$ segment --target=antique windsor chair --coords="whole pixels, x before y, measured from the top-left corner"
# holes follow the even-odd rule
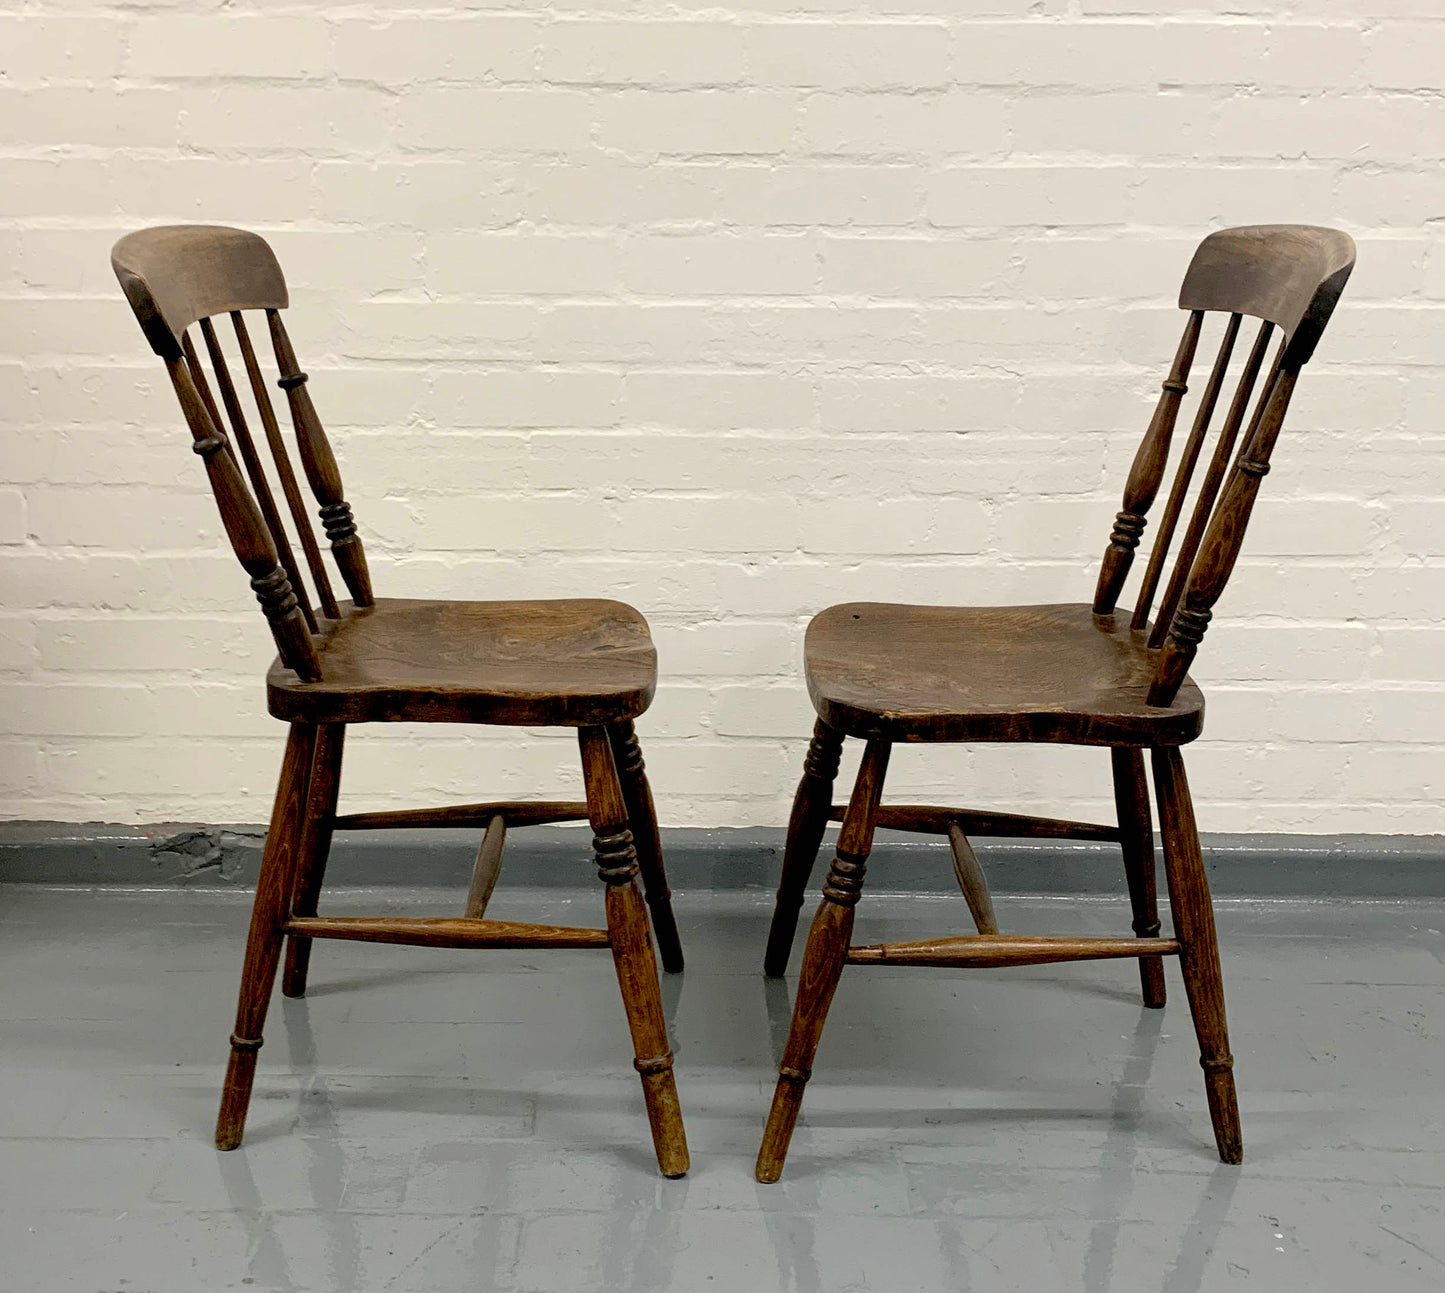
[[[966,608],[859,603],[830,607],[812,620],[806,635],[804,671],[818,719],[795,800],[765,962],[767,975],[784,974],[805,889],[829,819],[843,821],[837,849],[807,941],[790,1032],[757,1164],[758,1180],[776,1182],[781,1172],[826,1015],[845,964],[983,967],[1122,957],[1139,957],[1144,1003],[1164,1006],[1163,956],[1178,956],[1198,1039],[1215,1139],[1223,1162],[1240,1162],[1242,1146],[1212,909],[1180,748],[1202,730],[1204,698],[1186,673],[1239,554],[1245,530],[1301,368],[1309,360],[1354,265],[1354,242],[1342,232],[1303,226],[1259,226],[1215,232],[1199,245],[1182,285],[1178,305],[1189,312],[1182,340],[1131,469],[1091,604]],[[895,742],[1045,742],[1110,748],[1118,825],[1103,825],[929,806],[880,805],[891,745]],[[969,835],[1104,840],[1120,843],[1133,913],[1133,938],[1024,937],[1002,934]],[[978,934],[908,943],[853,947],[851,936],[875,826],[947,836]],[[1132,615],[1121,620],[1114,611],[1167,465],[1170,444],[1206,313],[1225,314],[1221,344],[1187,436]],[[1262,321],[1236,385],[1155,618],[1150,611],[1246,314]],[[1144,750],[1151,751],[1173,925],[1173,936],[1161,937]],[[867,741],[847,810],[832,805],[832,789],[845,736]],[[1251,398],[1262,369],[1267,374],[1246,427]],[[1280,344],[1266,368],[1270,339],[1277,330]]]
[[[686,1173],[688,1156],[649,932],[648,906],[665,969],[683,968],[651,798],[633,720],[648,707],[655,689],[656,657],[645,618],[626,604],[601,600],[482,602],[377,599],[336,463],[281,317],[289,292],[270,247],[256,234],[218,226],[149,228],[120,239],[112,253],[113,268],[150,344],[165,362],[236,556],[249,575],[279,651],[266,679],[270,712],[290,727],[255,899],[215,1143],[226,1150],[241,1142],[270,994],[285,941],[284,993],[304,996],[312,939],[333,938],[443,947],[610,948],[620,984],[660,1169],[668,1177]],[[343,742],[347,724],[392,721],[576,727],[587,802],[497,803],[336,816]],[[485,826],[464,915],[456,918],[321,918],[315,913],[334,829]],[[484,919],[508,827],[590,818],[597,867],[605,888],[606,929],[519,924]],[[314,535],[243,313],[264,312],[303,467],[349,601],[337,599]],[[311,602],[227,363],[216,322],[227,315],[318,602]],[[230,427],[227,433],[189,329],[198,324]],[[634,879],[640,870],[647,907]]]

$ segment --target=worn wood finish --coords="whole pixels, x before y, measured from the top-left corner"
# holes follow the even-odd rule
[[[832,789],[838,770],[843,738],[819,718],[805,759],[803,775],[797,788],[788,829],[784,859],[764,959],[764,973],[771,977],[781,977],[786,970],[804,896],[830,815]]]
[[[866,746],[821,901],[811,927],[800,974],[790,1032],[781,1061],[778,1080],[755,1169],[756,1179],[763,1183],[775,1183],[780,1177],[831,1001],[848,956],[856,906],[860,898],[891,747],[888,741],[874,738]]]
[[[265,435],[299,540],[304,551],[323,615],[330,619],[338,618],[339,610],[290,458],[283,441],[273,405],[242,312],[234,311],[231,315],[234,330],[242,355],[254,401],[260,414]]]
[[[297,564],[239,399],[211,320],[203,317],[200,327],[232,431],[233,443],[239,447],[252,490],[283,567],[286,571],[309,631],[315,633],[317,626]],[[200,370],[199,359],[191,359],[187,358],[195,372]]]
[[[1146,648],[1145,636],[1108,617],[1096,617],[1088,604],[1002,607],[951,607],[853,603],[828,608],[811,621],[805,640],[805,676],[816,711],[832,727],[850,736],[898,741],[997,742],[1033,741],[1099,745],[1175,745],[1194,739],[1202,727],[1203,697],[1190,682],[1169,707],[1150,706],[1146,701],[1156,668],[1156,656]]]
[[[1206,434],[1222,389],[1237,336],[1242,315],[1234,314],[1230,318],[1181,457],[1140,588],[1130,626],[1134,630],[1147,629],[1149,622],[1149,611],[1196,465],[1204,445]]]
[[[172,383],[193,436],[193,450],[202,458],[224,527],[237,559],[251,577],[251,586],[267,620],[284,665],[302,681],[319,680],[320,669],[305,620],[260,513],[245,486],[239,468],[217,423],[211,418],[183,356],[166,360]]]
[[[608,930],[449,917],[295,917],[284,923],[285,932],[311,939],[333,938],[355,941],[448,948],[586,948],[610,946]]]
[[[979,837],[1041,838],[1117,841],[1120,837],[1119,828],[1108,825],[986,811],[922,805],[881,805],[876,818],[876,828],[945,836],[956,823],[967,835]],[[835,804],[830,811],[831,820],[842,821],[847,806]]]
[[[1117,748],[1111,751],[1113,783],[1125,872],[1132,908],[1132,927],[1137,937],[1143,939],[1157,938],[1160,931],[1156,886],[1154,844],[1147,783],[1142,750]],[[1162,1008],[1167,1001],[1162,962],[1156,957],[1144,957],[1139,964],[1143,1002],[1149,1008]]]
[[[307,374],[301,370],[279,312],[273,308],[266,313],[280,375],[277,384],[286,392],[304,473],[320,506],[320,514],[335,560],[356,607],[371,606],[373,599],[369,572],[363,548],[349,504],[345,501],[339,468],[309,394]]]
[[[506,835],[505,817],[497,813],[489,822],[476,857],[465,909],[465,917],[472,920],[482,920],[500,874]]]
[[[1181,402],[1187,391],[1187,380],[1199,339],[1204,312],[1193,311],[1188,322],[1148,428],[1136,453],[1125,487],[1122,510],[1118,514],[1101,566],[1093,604],[1095,614],[1112,615],[1147,521],[1147,514],[1159,489],[1167,463],[1172,436]]]
[[[121,240],[112,252],[115,272],[147,339],[162,357],[211,485],[228,539],[266,615],[280,655],[267,676],[271,711],[292,725],[253,913],[231,1055],[216,1132],[218,1146],[233,1149],[241,1140],[267,1005],[285,941],[284,994],[304,995],[313,939],[325,938],[440,947],[612,947],[661,1167],[670,1176],[687,1170],[687,1154],[663,1022],[646,909],[632,874],[640,864],[664,965],[678,971],[683,959],[663,866],[652,796],[632,720],[650,704],[656,684],[656,655],[644,617],[623,603],[601,600],[485,602],[377,601],[339,470],[280,313],[289,304],[282,271],[262,238],[236,229],[185,226],[145,230]],[[582,728],[590,802],[494,803],[337,816],[336,809],[345,725],[388,720]],[[332,833],[337,829],[479,826],[486,829],[463,918],[321,917],[316,914]],[[484,919],[508,828],[591,816],[607,891],[607,930],[504,923]],[[338,603],[244,313],[263,310],[305,475],[350,602]],[[317,597],[313,611],[296,553],[214,323],[217,315],[230,315],[251,396]],[[199,324],[219,401],[188,329]]]
[[[1232,402],[1216,443],[1216,449],[1196,497],[1195,507],[1148,640],[1150,649],[1159,647],[1172,620],[1185,584],[1191,571],[1241,426],[1265,356],[1274,325],[1266,321],[1261,326],[1250,355],[1240,376]],[[1262,414],[1266,398],[1262,393],[1251,427],[1251,435]]]
[[[293,725],[289,734],[259,874],[245,954],[237,1012],[215,1135],[217,1148],[230,1151],[240,1145],[268,1008],[281,951],[283,931],[294,885],[296,862],[317,734],[313,726]]]
[[[997,935],[999,929],[986,876],[970,843],[960,825],[956,822],[951,825],[948,834],[956,877],[967,902],[979,935]]]
[[[608,732],[629,824],[632,829],[644,894],[662,967],[667,973],[680,973],[684,968],[684,956],[674,914],[664,865],[655,807],[638,739],[631,719],[609,725]]]
[[[503,802],[424,809],[385,811],[343,815],[335,820],[335,830],[360,830],[425,827],[432,828],[471,828],[487,826],[493,817],[501,815],[509,827],[554,823],[588,819],[587,804],[581,801],[538,801],[534,802]]]
[[[900,966],[933,966],[963,968],[997,968],[1073,961],[1141,957],[1153,958],[1180,953],[1180,942],[1171,938],[1138,939],[1098,937],[1092,938],[1001,935],[993,932],[974,936],[948,937],[902,943],[857,946],[850,949],[846,959],[849,964],[884,964]]]
[[[615,768],[609,737],[603,726],[585,726],[578,733],[598,874],[605,886],[607,922],[615,964],[635,1051],[634,1066],[640,1075],[659,1168],[664,1176],[679,1177],[688,1171],[689,1157],[673,1073],[673,1057],[668,1041],[644,901],[636,883],[638,860],[632,834],[627,828],[626,806]]]
[[[823,1017],[844,963],[971,965],[1020,964],[1098,956],[1139,958],[1144,1003],[1163,1006],[1162,956],[1179,953],[1199,1039],[1221,1158],[1237,1163],[1240,1149],[1213,921],[1179,749],[1203,729],[1203,697],[1186,672],[1233,568],[1300,369],[1313,352],[1354,264],[1354,245],[1344,233],[1301,226],[1262,226],[1214,233],[1199,245],[1180,291],[1179,306],[1190,314],[1151,420],[1133,461],[1091,604],[978,608],[859,603],[830,607],[812,620],[805,643],[805,677],[822,730],[878,742],[1042,742],[1109,747],[1113,766],[1118,827],[927,806],[871,806],[864,815],[873,826],[949,835],[957,875],[981,932],[993,916],[974,898],[988,891],[967,837],[992,834],[1119,841],[1137,937],[1100,940],[1028,939],[992,935],[848,950],[852,916],[825,898],[813,927],[785,1063],[759,1159],[759,1180],[777,1180]],[[1170,447],[1207,313],[1224,312],[1222,339],[1184,444],[1132,613],[1126,620],[1115,613],[1140,537],[1169,465]],[[802,887],[817,844],[816,789],[806,775],[795,806],[769,950],[769,972],[784,968]],[[1217,437],[1171,570],[1170,551],[1232,367],[1244,315],[1262,320]],[[1153,753],[1176,938],[1161,938],[1144,751]],[[857,808],[857,790],[844,819],[845,839]],[[1265,360],[1275,332],[1282,334],[1272,365]],[[1149,609],[1163,584],[1156,623]]]
[[[339,790],[345,729],[341,724],[318,727],[306,805],[301,830],[291,908],[292,916],[309,917],[316,914],[335,825],[335,809]],[[282,976],[282,991],[287,997],[298,998],[305,995],[311,950],[310,939],[294,934],[288,938]]]
[[[1212,905],[1181,753],[1173,749],[1153,751],[1154,781],[1158,800],[1172,918],[1180,949],[1180,962],[1199,1045],[1209,1107],[1219,1155],[1223,1162],[1237,1164],[1242,1160],[1242,1139],[1227,1028],[1223,988]]]
[[[324,626],[316,641],[325,676],[305,685],[282,665],[273,665],[267,677],[270,713],[286,721],[337,722],[413,721],[528,726],[577,726],[612,723],[636,717],[648,707],[656,686],[656,654],[645,619],[629,605],[605,600],[545,600],[502,602],[453,602],[380,599],[369,609],[343,605],[342,619]]]

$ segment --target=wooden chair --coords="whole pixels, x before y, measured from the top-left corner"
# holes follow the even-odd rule
[[[966,608],[860,603],[831,607],[810,622],[805,649],[807,684],[818,718],[794,804],[764,968],[771,977],[784,974],[802,900],[827,820],[842,820],[837,849],[807,941],[790,1034],[756,1167],[760,1182],[778,1180],[829,1005],[845,964],[1000,966],[1118,957],[1139,957],[1144,1004],[1160,1008],[1166,1001],[1161,957],[1178,956],[1196,1029],[1215,1136],[1222,1161],[1239,1163],[1242,1147],[1211,903],[1180,748],[1201,731],[1204,699],[1186,673],[1234,564],[1294,388],[1354,265],[1354,245],[1346,234],[1312,227],[1264,226],[1221,231],[1203,240],[1184,279],[1178,305],[1189,313],[1181,343],[1131,470],[1091,604]],[[1110,748],[1118,825],[1102,825],[939,807],[880,806],[890,747],[895,742],[1047,742]],[[1118,841],[1132,904],[1134,938],[1023,937],[999,933],[986,882],[968,839],[972,835]],[[978,934],[899,944],[852,946],[851,935],[874,830],[881,827],[947,836]],[[1170,443],[1206,312],[1224,312],[1223,337],[1187,438],[1132,615],[1122,619],[1114,610],[1167,465]],[[1221,427],[1155,619],[1150,611],[1245,315],[1262,320]],[[1174,930],[1160,936],[1145,756],[1151,752]],[[867,742],[847,810],[831,803],[842,741],[851,736]],[[1246,427],[1251,397],[1275,330],[1280,341]]]
[[[146,229],[121,239],[113,250],[113,267],[151,345],[164,361],[234,548],[268,621],[280,655],[266,676],[270,712],[290,726],[255,899],[215,1143],[224,1150],[240,1144],[265,1018],[284,940],[288,944],[282,991],[304,996],[312,939],[335,938],[443,947],[612,948],[660,1168],[667,1177],[684,1174],[688,1159],[643,897],[634,878],[640,871],[664,967],[677,972],[684,964],[664,872],[653,805],[633,722],[652,700],[656,676],[655,651],[643,615],[621,602],[598,600],[479,602],[376,599],[341,477],[281,317],[289,295],[270,246],[253,233],[219,227],[181,226]],[[572,727],[578,730],[587,801],[483,804],[337,817],[335,813],[346,725],[393,721]],[[316,906],[334,829],[485,826],[464,916],[430,919],[319,917]],[[569,928],[485,920],[509,827],[590,818],[597,867],[605,889],[606,928]],[[263,310],[304,471],[349,600],[337,600],[312,529],[242,312]],[[317,599],[312,604],[223,352],[219,316],[227,316]],[[227,431],[189,330],[198,323],[231,433]]]

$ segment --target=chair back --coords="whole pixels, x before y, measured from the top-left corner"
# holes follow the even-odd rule
[[[1134,630],[1150,629],[1148,644],[1161,652],[1148,699],[1152,705],[1169,706],[1177,694],[1240,552],[1253,507],[1303,365],[1310,359],[1355,263],[1355,245],[1346,233],[1318,227],[1278,225],[1236,228],[1213,233],[1201,243],[1184,278],[1178,305],[1190,315],[1150,424],[1135,456],[1098,578],[1093,609],[1100,616],[1112,616],[1168,463],[1172,438],[1207,312],[1226,314],[1221,342],[1183,448],[1130,621]],[[1261,321],[1243,362],[1179,548],[1151,627],[1150,615],[1213,416],[1225,386],[1244,315]],[[1272,360],[1265,364],[1274,333],[1279,335]]]
[[[226,533],[266,616],[284,664],[309,682],[322,676],[314,643],[319,617],[335,621],[341,615],[244,317],[246,311],[263,311],[275,361],[278,386],[285,392],[302,468],[315,499],[334,562],[355,607],[374,604],[364,550],[344,494],[339,470],[280,314],[289,305],[286,283],[270,246],[253,232],[217,226],[166,226],[142,230],[119,239],[112,251],[112,267],[149,343],[165,364],[193,438],[192,448],[203,461]],[[278,480],[314,585],[315,603],[308,592],[229,368],[215,322],[227,316]],[[191,334],[198,325],[225,412],[229,436]]]

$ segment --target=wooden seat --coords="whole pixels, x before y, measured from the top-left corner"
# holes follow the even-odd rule
[[[147,339],[165,364],[233,547],[267,620],[279,653],[267,676],[270,711],[290,726],[255,898],[216,1136],[219,1148],[234,1149],[241,1142],[269,1001],[284,947],[283,993],[304,996],[313,939],[335,938],[457,948],[611,948],[660,1169],[668,1177],[686,1172],[688,1156],[663,1016],[651,935],[666,971],[680,971],[683,959],[664,869],[653,804],[633,720],[648,707],[656,685],[656,656],[644,617],[623,603],[603,600],[469,601],[378,600],[339,470],[281,316],[289,300],[282,272],[265,240],[245,231],[206,225],[145,229],[118,241],[112,264]],[[344,736],[349,724],[395,721],[577,728],[586,800],[497,802],[337,815]],[[401,827],[485,827],[465,905],[452,917],[347,917],[316,914],[333,831]],[[604,886],[605,929],[546,926],[485,920],[510,827],[589,819],[598,875]],[[276,384],[285,394],[301,466],[348,600],[337,599],[244,315],[262,311],[275,360]],[[227,322],[272,464],[264,462],[222,340]],[[219,403],[190,332],[194,327],[204,343]]]
[[[484,602],[379,599],[366,608],[343,605],[343,618],[327,625],[315,640],[321,679],[307,682],[278,660],[267,675],[271,715],[288,722],[349,723],[392,721],[455,722],[536,727],[606,725],[634,719],[649,706],[656,684],[656,654],[644,616],[622,602],[584,599]]]
[[[998,966],[1137,957],[1145,1006],[1165,1005],[1162,957],[1178,956],[1199,1044],[1216,1144],[1222,1161],[1239,1163],[1242,1146],[1212,909],[1180,748],[1201,731],[1205,702],[1187,672],[1234,565],[1296,383],[1355,264],[1353,241],[1338,231],[1298,226],[1258,226],[1215,233],[1200,243],[1180,289],[1179,306],[1189,312],[1183,337],[1132,465],[1091,604],[996,607],[935,607],[862,603],[831,607],[815,617],[807,632],[805,676],[818,717],[794,804],[764,968],[770,976],[785,972],[804,894],[828,820],[844,822],[804,954],[793,1018],[756,1170],[760,1182],[778,1180],[827,1013],[845,965]],[[896,742],[1043,742],[1110,747],[1117,823],[1090,823],[931,805],[883,805],[881,799],[890,750]],[[1019,937],[1003,933],[970,835],[1102,840],[1120,844],[1132,908],[1134,938]],[[944,836],[977,932],[898,944],[852,946],[852,931],[875,827]],[[1195,353],[1207,314],[1219,314],[1220,346],[1196,406],[1132,614],[1118,614],[1117,603],[1164,476]],[[1145,751],[1150,752],[1174,934],[1160,933]],[[867,741],[847,808],[833,802],[832,789],[846,736]],[[1229,373],[1239,376],[1201,480],[1193,481]],[[1261,320],[1247,357],[1233,363],[1243,317]],[[1164,578],[1179,522],[1191,497],[1194,503],[1168,578]],[[1265,362],[1275,332],[1280,336],[1272,361]]]
[[[1193,739],[1202,727],[1203,696],[1189,680],[1171,705],[1160,709],[1146,703],[1158,656],[1147,648],[1147,631],[1134,631],[1111,616],[1096,616],[1088,603],[1008,607],[949,607],[854,603],[828,608],[809,624],[804,649],[808,691],[820,719],[847,736],[904,741],[990,742],[1025,741],[1104,745],[1177,745]]]

